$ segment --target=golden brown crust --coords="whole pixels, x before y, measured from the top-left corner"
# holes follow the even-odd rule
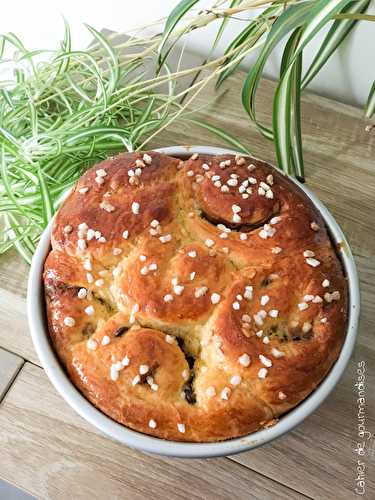
[[[185,441],[217,441],[245,435],[269,425],[311,393],[324,377],[338,356],[344,337],[347,312],[347,283],[321,217],[308,199],[294,183],[263,162],[250,158],[195,156],[185,161],[151,152],[122,154],[90,169],[80,180],[57,214],[52,235],[52,249],[46,261],[44,275],[49,331],[56,350],[72,381],[92,403],[109,416],[133,429],[162,438]]]

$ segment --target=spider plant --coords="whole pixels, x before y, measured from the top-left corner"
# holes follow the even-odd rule
[[[114,152],[144,148],[154,137],[176,120],[193,123],[219,136],[239,151],[249,152],[241,142],[228,133],[191,116],[194,99],[209,83],[215,81],[218,89],[251,51],[260,51],[257,59],[248,72],[243,86],[242,99],[245,110],[265,137],[274,141],[279,168],[303,180],[304,174],[300,108],[301,93],[349,33],[358,20],[374,21],[374,17],[365,13],[370,0],[230,0],[217,0],[211,9],[194,12],[199,0],[181,0],[170,14],[161,33],[151,37],[144,37],[137,32],[124,43],[118,44],[87,25],[95,41],[87,50],[73,51],[69,26],[65,25],[64,38],[58,50],[29,51],[14,34],[0,35],[0,69],[10,65],[14,76],[0,80],[0,254],[14,247],[29,263],[41,233],[66,194],[85,169]],[[170,55],[178,41],[188,33],[206,26],[220,18],[221,23],[207,59],[197,68],[171,70],[168,64]],[[261,123],[256,112],[256,94],[266,61],[274,48],[285,36],[289,37],[282,57],[279,82],[274,95],[272,125]],[[214,58],[213,54],[230,18],[263,6],[262,12],[246,22],[241,33],[234,38],[221,56]],[[332,24],[310,67],[302,75],[302,56],[306,46],[328,23]],[[375,83],[369,94],[366,115],[371,118],[375,110]],[[187,75],[196,76],[188,88],[180,89],[176,82]],[[148,77],[150,64],[155,73]],[[12,57],[8,57],[9,48],[13,49]]]
[[[375,21],[375,16],[364,14],[369,4],[369,0],[246,0],[216,1],[212,7],[195,13],[199,0],[182,0],[175,7],[166,21],[162,38],[158,48],[159,52],[159,65],[165,63],[171,50],[181,37],[218,19],[223,19],[212,47],[215,48],[229,18],[239,14],[250,13],[255,9],[264,6],[262,13],[254,16],[245,23],[244,29],[231,42],[224,53],[226,57],[222,63],[217,80],[218,88],[238,66],[247,54],[249,48],[257,44],[262,45],[258,57],[247,73],[242,90],[242,103],[249,117],[267,139],[273,140],[279,168],[304,182],[304,169],[301,124],[301,94],[348,35],[358,20]],[[261,123],[257,116],[256,105],[257,90],[266,63],[272,51],[286,36],[287,40],[281,61],[279,79],[274,95],[273,101],[272,124]],[[302,71],[302,60],[304,50],[311,40],[318,35],[327,24],[331,25],[312,62],[303,75]],[[366,117],[370,118],[375,113],[375,82],[370,91],[366,108]],[[186,19],[188,14],[192,15],[181,29],[180,22]],[[211,63],[212,50],[206,63]]]
[[[0,36],[0,70],[8,66],[15,73],[11,78],[0,80],[0,254],[14,247],[29,263],[40,235],[64,197],[85,169],[111,154],[123,150],[131,151],[145,147],[152,138],[176,119],[191,120],[187,107],[206,82],[199,82],[190,89],[180,90],[176,84],[178,78],[192,74],[200,68],[171,71],[166,62],[162,63],[158,75],[149,71],[157,65],[157,48],[162,36],[147,38],[132,37],[124,43],[116,44],[88,25],[95,43],[87,50],[73,50],[69,27],[66,23],[64,38],[59,49],[54,51],[29,51],[14,34]],[[236,139],[209,124],[194,120],[196,124],[220,135],[239,150],[248,151]],[[190,97],[183,106],[179,102],[184,95]],[[5,57],[9,50],[13,51],[11,57]]]

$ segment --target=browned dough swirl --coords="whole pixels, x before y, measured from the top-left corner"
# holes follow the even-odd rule
[[[54,346],[73,383],[96,407],[115,420],[135,430],[169,440],[206,442],[223,440],[248,434],[272,423],[310,394],[325,376],[338,356],[344,337],[347,318],[347,283],[322,218],[305,194],[291,181],[266,163],[250,158],[196,155],[185,161],[153,152],[122,154],[102,162],[85,173],[57,214],[52,235],[52,250],[46,259],[44,275],[49,329]]]

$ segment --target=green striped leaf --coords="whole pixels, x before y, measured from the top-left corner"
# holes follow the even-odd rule
[[[339,14],[335,15],[335,19],[344,19],[359,20],[375,22],[375,15],[357,13],[359,14],[352,13],[348,13],[346,14]]]
[[[15,216],[10,212],[6,213],[8,214],[4,214],[4,218],[6,226],[12,231],[13,235],[12,237],[8,231],[8,237],[12,242],[17,250],[27,263],[31,264],[32,256],[35,250],[35,246],[32,242],[29,236],[29,230],[27,229],[20,231],[19,229],[21,225]]]
[[[236,151],[241,152],[245,154],[250,155],[251,153],[248,148],[232,135],[220,128],[199,120],[193,119],[185,119],[183,120],[192,123],[205,129],[224,140],[236,149]]]
[[[309,2],[304,2],[290,6],[284,12],[277,20],[274,24],[268,36],[262,51],[256,63],[250,70],[243,86],[242,97],[243,106],[249,115],[263,135],[268,138],[273,139],[273,131],[257,121],[255,103],[256,93],[265,63],[274,48],[286,34],[302,25],[304,28],[300,41],[293,57],[289,62],[289,67],[284,69],[284,76],[290,77],[291,66],[295,63],[295,60],[306,45],[316,34],[332,17],[343,9],[351,0],[318,0],[313,3]]]
[[[298,54],[323,27],[340,11],[352,1],[350,0],[318,0],[311,9],[309,17],[306,21],[304,30],[299,43],[294,57],[298,57]]]
[[[244,44],[247,40],[248,42],[244,48],[245,51],[249,46],[253,46],[270,28],[269,28],[272,23],[272,19],[277,17],[282,13],[284,6],[279,4],[276,4],[266,9],[263,13],[251,20],[244,30],[241,31],[228,46],[223,54],[225,55]],[[239,59],[237,63],[228,67],[218,78],[216,85],[216,89],[234,72],[241,63],[242,59]],[[227,58],[224,64],[228,65],[234,56]]]
[[[246,48],[255,44],[258,39],[264,34],[266,28],[263,26],[259,27],[257,23],[253,22],[248,25],[229,45],[225,51],[223,55],[230,53],[238,47],[242,45],[247,41]],[[221,73],[217,80],[216,85],[216,89],[234,72],[241,63],[241,58],[235,64],[229,65],[227,69]],[[233,57],[229,56],[223,65],[228,65],[233,58]]]
[[[53,203],[42,171],[38,165],[37,172],[37,176],[38,176],[40,192],[44,209],[43,213],[44,223],[46,227],[48,223],[52,217],[54,212]]]
[[[4,35],[0,35],[0,58],[2,59],[3,57],[5,45],[5,39]]]
[[[319,50],[305,75],[302,82],[302,87],[305,88],[317,74],[337,48],[351,31],[357,21],[352,19],[344,19],[342,20],[336,20],[332,25],[328,33],[324,39]],[[342,14],[346,14],[361,13],[365,11],[369,4],[369,0],[361,0],[359,1],[352,1],[339,12]]]
[[[299,171],[303,171],[302,145],[300,119],[300,81],[302,65],[302,53],[300,53],[291,73],[290,78],[282,80],[283,84],[278,86],[274,97],[273,110],[273,125],[276,154],[279,165],[283,165],[285,171],[289,174],[295,174],[296,169],[295,166],[298,165]],[[302,35],[302,28],[297,28],[289,39],[285,47],[283,54],[280,71],[282,77],[291,60],[295,53],[298,44]]]
[[[64,17],[64,37],[62,42],[61,43],[61,48],[62,52],[66,53],[71,51],[71,33],[70,28],[66,19]],[[60,63],[57,70],[56,76],[60,74],[64,73],[68,70],[69,64],[69,59],[65,59],[60,62]]]
[[[300,181],[304,182],[304,165],[302,143],[301,118],[301,85],[302,63],[302,51],[298,56],[291,75],[291,122],[290,127],[292,160],[293,160],[294,173]]]
[[[155,98],[151,99],[144,111],[144,113],[140,115],[138,119],[130,136],[132,143],[136,143],[138,139],[146,127],[150,126],[149,125],[150,118],[152,113],[155,102]]]
[[[369,94],[366,106],[366,116],[367,118],[371,118],[373,115],[375,111],[375,80],[374,82],[369,93]]]
[[[298,124],[298,120],[292,121],[288,113],[296,112],[296,106],[293,109],[290,94],[293,94],[293,86],[294,88],[294,99],[298,98],[295,92],[295,86],[300,85],[300,76],[301,55],[304,48],[320,29],[340,10],[349,2],[346,0],[320,0],[313,9],[313,17],[304,26],[292,56],[285,59],[284,62],[283,72],[278,86],[275,93],[273,117],[276,151],[279,167],[290,174],[293,168],[295,174],[303,177],[302,147],[301,140],[301,131],[295,128]],[[292,146],[291,139],[292,134],[296,140]],[[293,147],[292,157],[290,154],[290,147]],[[293,125],[293,134],[290,133]]]
[[[102,34],[86,23],[85,26],[90,32],[94,37],[99,45],[103,48],[108,55],[111,63],[108,63],[109,70],[111,75],[109,85],[109,92],[112,92],[115,88],[119,79],[120,72],[119,67],[119,61],[118,57],[110,43],[106,39]]]
[[[55,58],[55,62],[63,61],[68,58],[79,60],[83,68],[87,69],[89,75],[94,77],[97,87],[95,99],[91,98],[83,89],[83,85],[78,85],[70,75],[66,74],[65,77],[72,87],[83,99],[92,104],[96,98],[103,97],[103,107],[107,109],[108,101],[107,89],[102,77],[100,68],[94,57],[87,52],[81,51],[71,51],[67,53],[62,53]],[[87,59],[88,62],[84,61],[83,58]]]
[[[0,55],[2,58],[5,42],[7,42],[17,49],[20,53],[24,55],[28,53],[27,49],[25,47],[21,41],[14,33],[10,32],[2,36],[2,41],[0,44]],[[29,60],[30,66],[35,76],[36,72],[36,71],[34,63],[32,59]],[[22,72],[19,69],[15,71]]]
[[[210,51],[211,54],[213,51],[217,46],[221,38],[226,26],[230,19],[229,15],[223,19],[216,35],[214,42]],[[241,4],[243,0],[232,0],[228,8],[232,8],[237,6]]]
[[[159,68],[163,65],[165,60],[172,49],[177,40],[175,40],[172,46],[163,54],[163,52],[165,45],[177,24],[184,16],[199,0],[181,0],[172,11],[169,15],[167,19],[163,33],[162,39],[160,43],[158,48],[159,58]]]
[[[256,64],[250,71],[244,85],[242,96],[244,106],[249,115],[264,135],[269,138],[273,138],[276,133],[276,151],[279,163],[279,167],[289,173],[296,169],[303,172],[302,158],[298,150],[291,156],[290,152],[291,144],[291,127],[294,126],[294,134],[297,142],[293,145],[302,149],[297,116],[299,96],[296,92],[296,80],[300,79],[299,71],[294,66],[299,64],[302,51],[309,42],[325,25],[332,17],[343,9],[351,0],[318,0],[312,4],[307,2],[291,6],[282,14],[274,24],[267,38],[266,43]],[[275,93],[274,102],[273,131],[258,122],[256,117],[255,106],[255,98],[256,92],[265,62],[272,50],[286,33],[299,27],[303,27],[299,39],[292,56],[285,56],[281,70],[281,78]],[[292,124],[291,115],[293,110],[296,118]],[[294,88],[294,104],[293,108],[291,94]],[[294,164],[295,160],[299,161],[295,168]]]
[[[14,104],[12,98],[11,93],[9,92],[5,89],[0,89],[0,94],[6,102],[10,108],[14,109]]]
[[[271,129],[258,122],[256,115],[255,103],[256,93],[262,74],[265,64],[270,54],[275,47],[281,40],[286,35],[290,32],[308,21],[311,17],[311,2],[305,2],[298,4],[292,5],[285,10],[274,23],[271,30],[268,35],[266,42],[254,66],[249,71],[243,86],[242,93],[242,101],[244,108],[264,136],[273,140],[273,133]]]
[[[202,66],[206,65],[208,61],[210,61],[211,57],[221,38],[225,28],[229,20],[229,17],[225,17],[222,22],[216,35],[215,39],[205,60],[203,61]],[[199,69],[195,75],[190,85],[194,85],[200,76],[203,70]],[[231,8],[236,6],[240,4],[243,0],[232,0],[229,7]],[[186,93],[181,100],[181,104],[186,99]]]

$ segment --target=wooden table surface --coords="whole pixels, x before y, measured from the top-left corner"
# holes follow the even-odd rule
[[[375,229],[374,218],[375,180],[374,169],[375,133],[366,133],[361,111],[317,96],[307,94],[303,100],[303,121],[304,145],[308,185],[329,208],[343,229],[352,247],[360,274],[362,298],[361,324],[355,353],[341,381],[321,407],[293,432],[259,449],[231,457],[206,460],[167,459],[140,453],[108,439],[77,415],[56,392],[47,378],[33,349],[26,318],[26,284],[28,268],[14,252],[0,257],[0,477],[40,498],[57,499],[221,499],[298,499],[305,498],[341,500],[356,498],[357,459],[365,462],[365,498],[375,499],[374,439],[367,439],[364,456],[360,458],[355,450],[358,441],[358,405],[355,387],[357,364],[364,361],[366,380],[366,426],[370,432],[375,432]],[[274,162],[273,145],[259,135],[242,110],[240,99],[242,73],[237,73],[225,86],[227,92],[217,95],[212,88],[206,88],[196,101],[197,105],[207,105],[201,113],[210,122],[228,130],[243,141],[256,156]],[[169,131],[165,131],[153,142],[152,147],[181,144],[224,145],[217,138],[204,130],[181,124],[174,124]],[[269,122],[274,83],[265,80],[260,89],[258,107],[260,117]]]

